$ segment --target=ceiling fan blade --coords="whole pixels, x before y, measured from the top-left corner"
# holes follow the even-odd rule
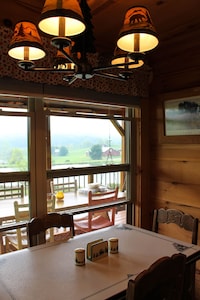
[[[110,79],[113,79],[123,81],[127,81],[127,78],[120,77],[117,75],[106,73],[94,73],[94,76],[98,76]]]

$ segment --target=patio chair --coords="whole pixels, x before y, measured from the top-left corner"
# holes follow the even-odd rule
[[[52,180],[50,183],[50,190],[52,194],[56,194],[55,193],[60,191],[64,193],[67,192],[75,191],[74,192],[76,193],[78,189],[77,184],[77,180],[74,180],[74,181],[59,183],[54,183]]]
[[[51,194],[51,196],[47,198],[47,211],[48,213],[56,211],[55,210],[55,195]]]
[[[170,257],[163,257],[154,262],[149,268],[141,272],[134,280],[130,279],[128,283],[127,294],[126,300],[147,300],[151,299],[155,300],[159,300],[163,299],[168,300],[182,300],[183,292],[184,277],[186,262],[186,256],[180,253],[179,254],[175,254]]]
[[[8,232],[6,232],[5,240],[6,252],[10,252],[10,251],[23,249],[28,247],[27,232],[26,228],[22,228],[20,229],[12,230]],[[29,221],[30,217],[29,204],[22,204],[15,200],[14,204],[15,218],[16,222],[25,221]],[[55,196],[52,196],[51,199],[47,199],[47,211],[52,213],[55,209]],[[54,241],[54,232],[52,228],[47,234],[46,239],[51,242]]]
[[[6,251],[7,252],[9,252],[15,250],[19,250],[27,247],[28,246],[27,239],[27,234],[26,229],[22,228],[20,229],[18,229],[7,232],[5,237]],[[16,222],[24,221],[28,221],[30,219],[30,215],[29,204],[19,204],[18,201],[15,201],[14,204],[15,218]]]
[[[0,190],[0,199],[13,198],[24,200],[24,185],[19,185],[21,186],[14,186],[7,188],[9,187],[6,187]]]
[[[104,208],[99,210],[87,212],[87,216],[79,219],[78,218],[74,219],[75,231],[78,233],[82,233],[91,231],[111,226],[115,224],[115,219],[116,209],[115,207],[112,207],[108,208]],[[88,193],[88,204],[89,206],[93,206],[112,203],[112,202],[117,200],[118,190],[118,186],[116,189],[101,193],[92,193],[90,190]]]
[[[69,238],[73,237],[74,235],[74,228],[73,215],[65,213],[64,214],[54,213],[50,213],[44,215],[40,217],[36,217],[29,221],[27,224],[28,243],[30,247],[45,243],[46,243],[46,232],[48,229],[56,227],[57,228],[63,227],[65,228],[69,228]]]

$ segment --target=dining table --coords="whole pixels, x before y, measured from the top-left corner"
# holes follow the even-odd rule
[[[49,243],[9,253],[4,254],[0,256],[0,300],[53,300],[57,299],[62,300],[96,300],[111,299],[120,293],[125,293],[129,279],[133,279],[141,272],[149,267],[156,260],[164,256],[170,256],[176,253],[184,253],[187,259],[185,263],[189,266],[194,264],[200,257],[200,246],[187,243],[160,234],[127,224],[121,224],[76,236],[65,242],[59,243]],[[107,255],[99,258],[94,261],[87,259],[87,244],[100,239],[107,241],[113,237],[118,239],[118,252],[113,254],[108,250]],[[85,265],[76,265],[75,256],[75,249],[83,247],[86,251]]]
[[[80,209],[88,206],[88,197],[86,193],[82,193],[78,191],[79,192],[70,192],[64,193],[64,197],[61,201],[56,199],[55,204],[55,211],[57,212],[68,211],[76,209]],[[0,224],[4,224],[2,223],[7,222],[15,221],[14,202],[18,200],[19,204],[24,204],[29,203],[29,198],[30,197],[26,196],[23,199],[19,198],[12,198],[4,199],[0,200]],[[118,192],[118,201],[123,200],[127,197],[126,196],[125,192]]]

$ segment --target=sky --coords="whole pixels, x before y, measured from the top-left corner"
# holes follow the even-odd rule
[[[52,125],[51,132],[53,134],[59,133],[60,134],[73,134],[71,133],[78,135],[81,133],[92,135],[96,136],[96,135],[105,137],[107,135],[109,138],[109,135],[113,137],[115,136],[119,136],[116,129],[114,127],[109,120],[95,119],[77,118],[73,117],[69,118],[64,117],[62,118],[56,116],[52,116],[54,117],[51,117],[52,121]]]
[[[88,135],[109,137],[118,137],[119,135],[117,131],[109,120],[96,119],[86,118],[65,117],[55,116],[51,116],[51,132],[53,135],[58,134],[63,135],[61,134],[68,135],[66,134],[81,135],[81,134]],[[26,135],[27,121],[26,117],[0,116],[1,137],[5,136],[19,136]]]
[[[26,134],[27,123],[27,119],[26,117],[22,117],[4,116],[0,116],[0,120],[1,136],[20,136]]]

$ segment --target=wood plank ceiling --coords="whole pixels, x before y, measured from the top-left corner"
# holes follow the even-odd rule
[[[86,0],[91,10],[93,28],[93,32],[95,39],[95,46],[96,50],[99,54],[111,57],[115,48],[118,35],[123,22],[125,13],[127,9],[135,5],[148,7],[153,22],[158,33],[160,42],[157,48],[150,52],[150,65],[155,65],[160,72],[168,72],[176,68],[176,63],[183,68],[185,64],[179,58],[179,53],[183,53],[184,57],[192,58],[193,52],[199,52],[200,40],[200,17],[199,0],[192,0],[188,1],[178,0],[125,0]],[[25,20],[29,20],[37,24],[45,1],[43,0],[7,0],[0,3],[0,25],[7,26],[13,28],[18,21]],[[171,60],[171,66],[169,62]]]
[[[193,29],[194,27],[199,26],[200,20],[199,0],[192,0],[188,1],[178,0],[128,0],[124,1],[120,0],[86,0],[91,10],[92,18],[92,22],[94,26],[94,33],[97,52],[104,54],[112,54],[115,47],[118,34],[123,22],[125,12],[129,8],[136,5],[141,5],[147,7],[149,10],[154,24],[159,35],[160,43],[161,44],[175,36],[181,35]],[[33,1],[27,0],[7,0],[0,3],[0,25],[6,24],[8,26],[14,26],[16,22],[23,20],[29,20],[37,23],[45,0],[37,0]]]

